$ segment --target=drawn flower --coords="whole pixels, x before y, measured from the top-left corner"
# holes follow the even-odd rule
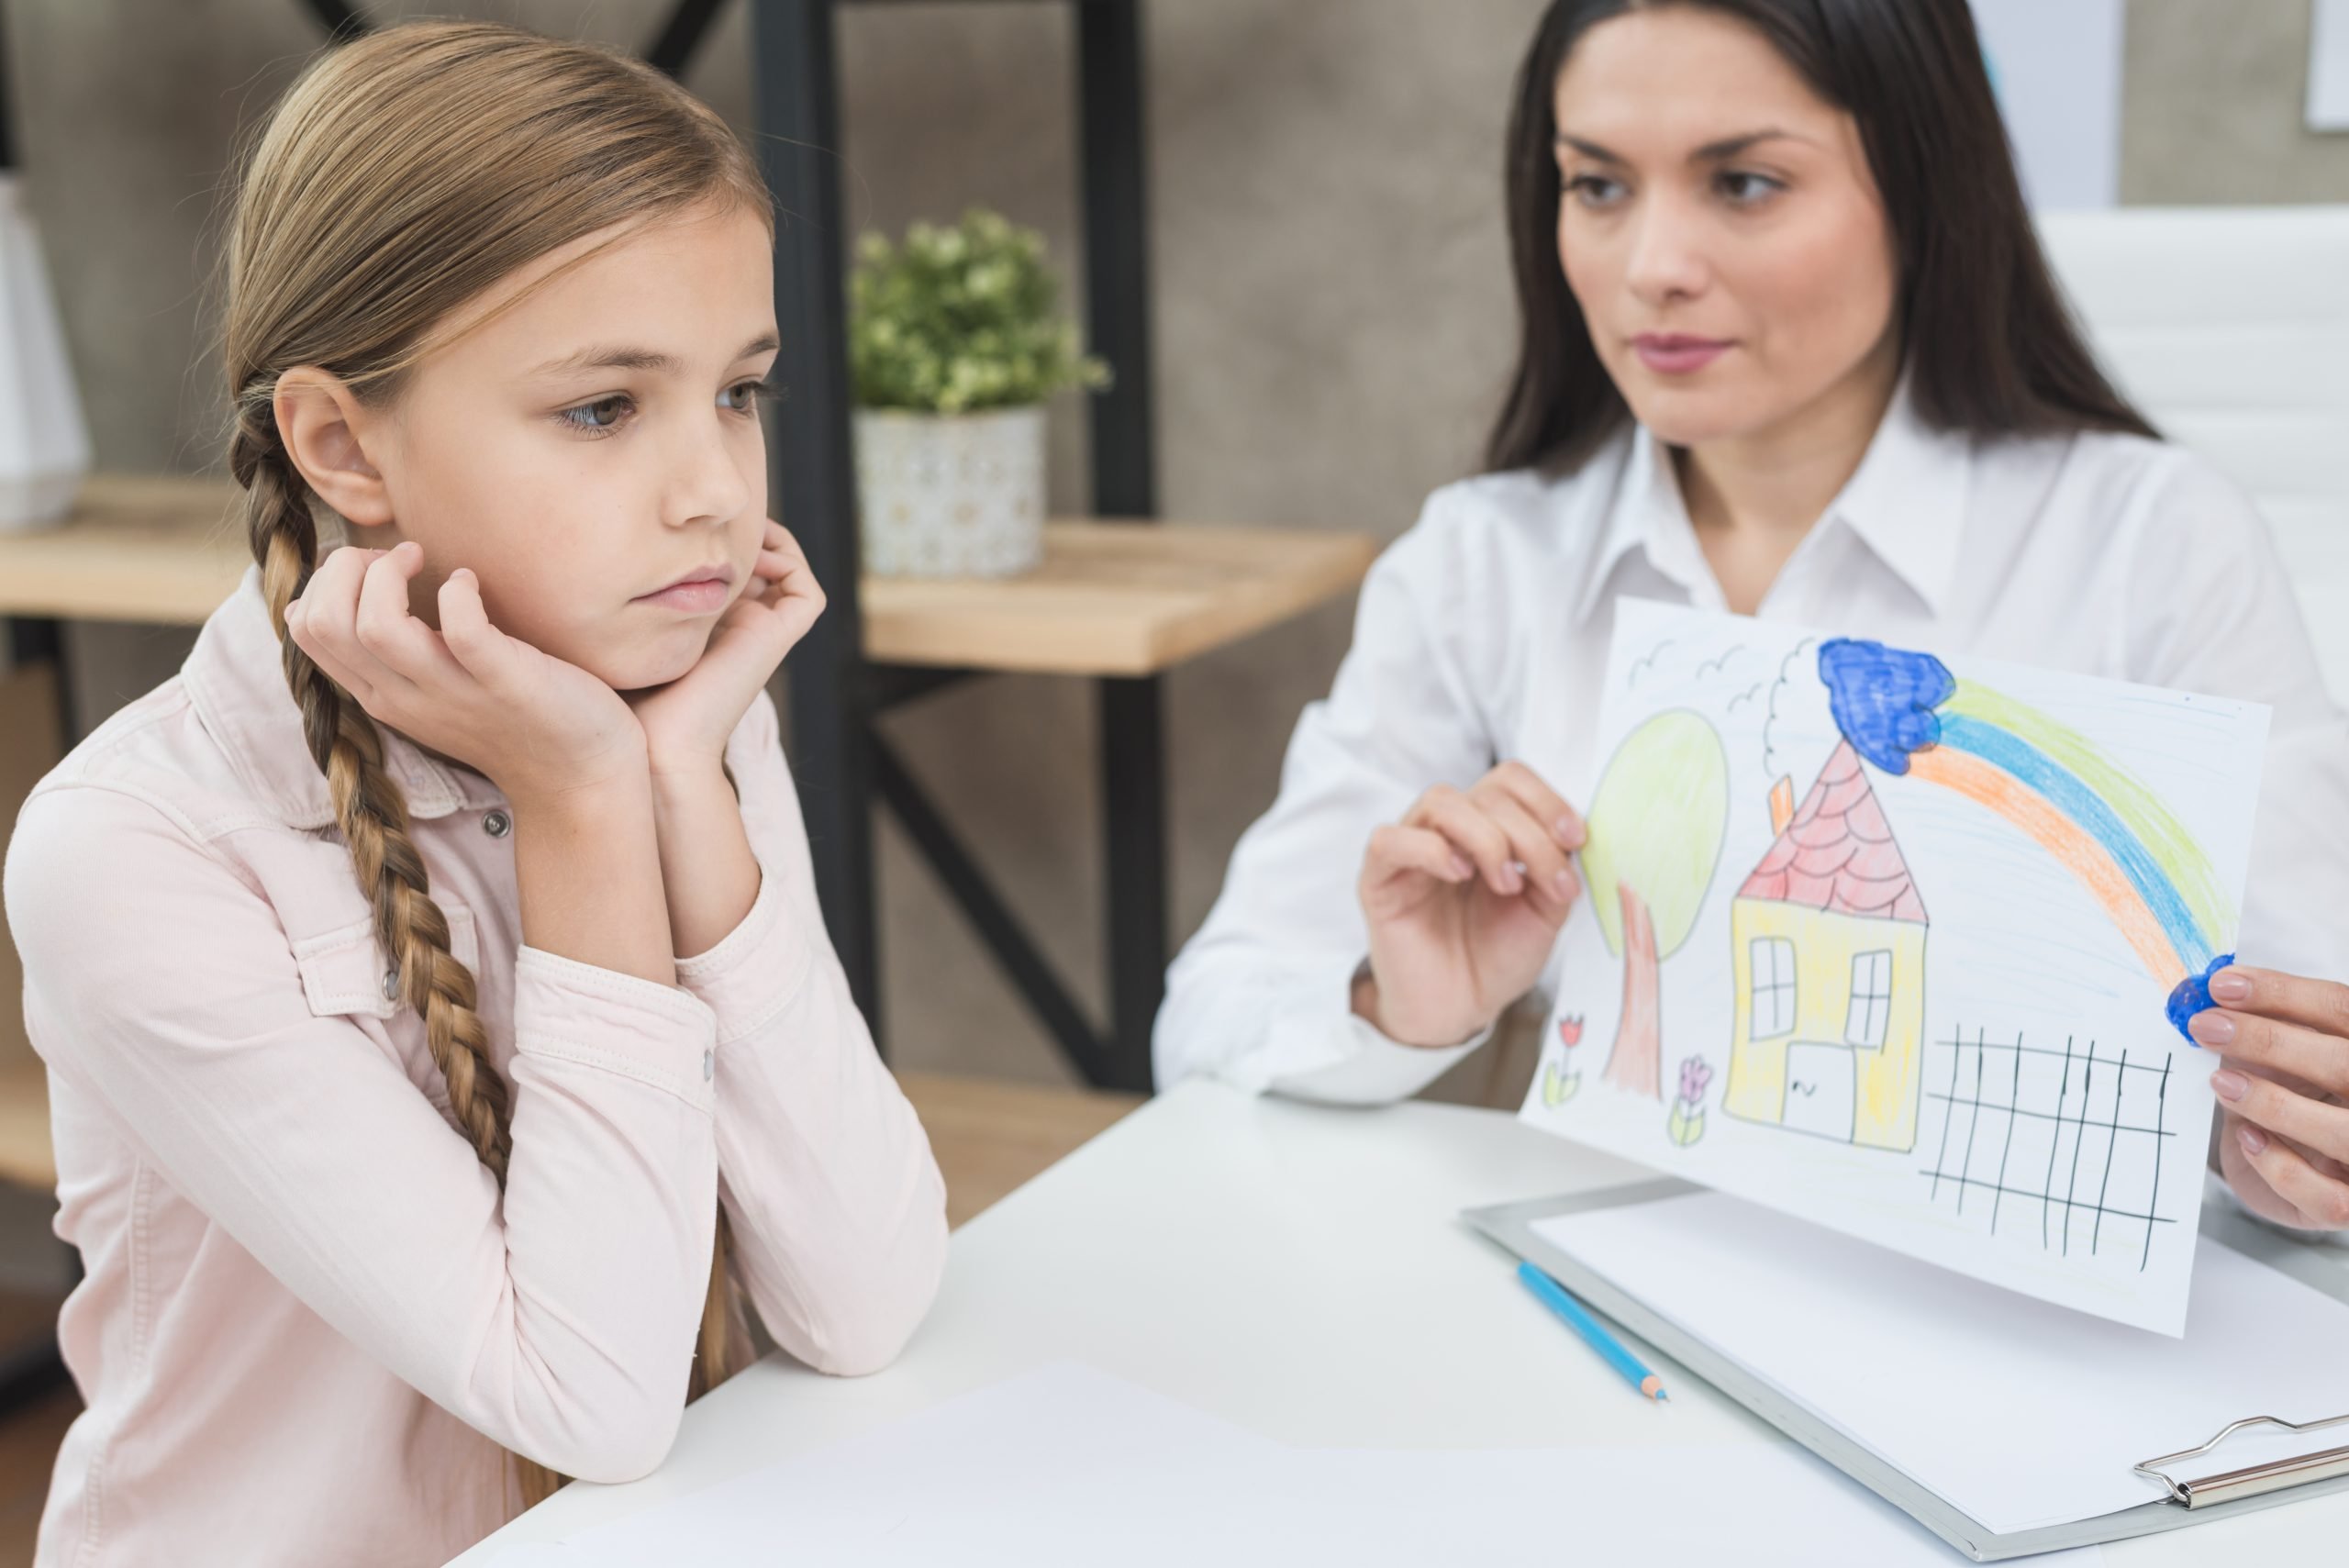
[[[1681,1063],[1679,1074],[1679,1099],[1693,1107],[1700,1105],[1713,1074],[1710,1066],[1699,1056],[1691,1055]]]
[[[1583,1016],[1575,1015],[1559,1019],[1558,1028],[1563,1046],[1569,1050],[1577,1046],[1582,1035],[1584,1021]]]

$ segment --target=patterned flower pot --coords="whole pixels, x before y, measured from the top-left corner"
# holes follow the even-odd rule
[[[1033,406],[952,416],[876,409],[856,411],[854,427],[864,570],[876,575],[934,578],[1012,576],[1033,569],[1041,561],[1045,490],[1045,425],[1042,406]]]

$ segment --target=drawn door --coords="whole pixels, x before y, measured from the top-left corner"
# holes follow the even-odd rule
[[[1856,1054],[1850,1046],[1798,1040],[1787,1045],[1786,1059],[1787,1085],[1784,1127],[1848,1143],[1855,1137]]]

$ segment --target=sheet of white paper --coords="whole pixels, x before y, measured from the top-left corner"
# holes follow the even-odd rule
[[[690,1562],[706,1568],[820,1562],[829,1567],[1088,1568],[1346,1562],[1353,1568],[1416,1567],[1432,1562],[1550,1561],[1565,1549],[1578,1561],[1797,1568],[1944,1568],[1956,1555],[1908,1518],[1789,1443],[1747,1443],[1575,1450],[1415,1452],[1287,1449],[1089,1368],[1066,1363],[1040,1369],[927,1411],[860,1440],[750,1474],[614,1523],[494,1560],[538,1568],[639,1568],[645,1562]],[[2102,1560],[2091,1551],[2039,1560],[2073,1565]]]
[[[2194,1315],[2182,1342],[2099,1320],[1993,1288],[1715,1193],[1539,1220],[1537,1234],[1999,1533],[2101,1516],[2164,1496],[2133,1464],[2199,1444],[2233,1419],[2263,1414],[2302,1422],[2349,1411],[2349,1359],[2327,1349],[2349,1344],[2349,1305],[2207,1240],[2193,1273]],[[2230,1446],[2224,1459],[2281,1457]]]
[[[1582,865],[1587,890],[1562,932],[1543,1061],[1521,1114],[1537,1126],[2029,1295],[2173,1335],[2184,1325],[2215,1065],[2165,1015],[2174,988],[2232,951],[2268,719],[2265,706],[1820,636],[1805,628],[1637,601],[1620,603],[1598,733],[1598,777],[1564,782],[1591,818]]]

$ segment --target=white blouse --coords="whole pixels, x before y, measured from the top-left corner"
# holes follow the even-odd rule
[[[1590,781],[1600,684],[1619,596],[1727,608],[1689,520],[1666,448],[1635,427],[1562,480],[1515,471],[1447,485],[1374,567],[1360,598],[1354,640],[1327,699],[1307,707],[1288,748],[1277,800],[1239,841],[1218,904],[1173,966],[1153,1042],[1160,1086],[1197,1074],[1324,1101],[1375,1104],[1412,1095],[1482,1041],[1433,1051],[1392,1042],[1350,1011],[1351,980],[1368,946],[1355,888],[1368,837],[1437,783],[1466,787],[1501,760],[1525,760],[1578,806]],[[1966,653],[2263,702],[2274,709],[2238,951],[2245,962],[2349,981],[2349,724],[2325,690],[2305,626],[2268,532],[2245,495],[2180,447],[2110,433],[1989,441],[1927,428],[1902,388],[1854,475],[1787,562],[1757,616],[1950,654]]]

